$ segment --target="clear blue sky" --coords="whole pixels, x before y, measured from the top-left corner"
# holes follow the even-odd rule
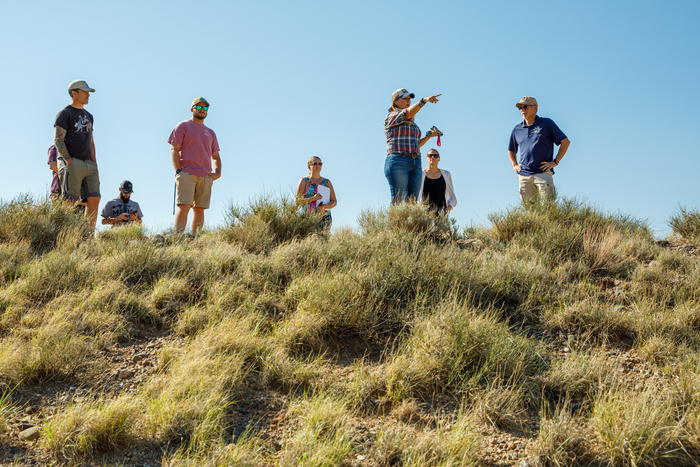
[[[324,159],[323,173],[335,186],[339,205],[333,211],[334,225],[355,226],[359,211],[389,205],[389,188],[383,173],[385,139],[382,126],[392,91],[403,86],[420,97],[442,92],[440,103],[426,105],[415,120],[424,131],[434,124],[443,131],[440,166],[452,172],[459,206],[453,212],[459,225],[487,224],[487,214],[518,203],[517,179],[507,158],[508,135],[521,118],[514,105],[525,94],[538,98],[540,116],[551,117],[572,141],[569,150],[554,179],[561,194],[585,198],[604,209],[645,218],[660,235],[668,232],[667,220],[679,205],[697,208],[700,191],[696,179],[693,137],[700,127],[699,1],[479,2],[334,2],[322,1],[276,2],[147,1],[95,2],[81,6],[31,1],[3,4],[0,87],[5,90],[5,111],[0,113],[0,125],[6,132],[1,151],[5,169],[0,197],[6,201],[21,193],[45,194],[50,180],[45,154],[52,143],[54,115],[70,101],[66,88],[73,79],[84,79],[97,90],[86,108],[95,116],[94,135],[101,178],[102,203],[117,196],[120,180],[131,179],[148,228],[158,230],[172,226],[173,174],[167,139],[175,123],[189,118],[192,98],[203,95],[212,104],[206,124],[217,131],[224,174],[215,184],[206,220],[210,226],[220,225],[227,203],[241,204],[260,193],[290,193],[306,172],[306,160],[313,154]]]

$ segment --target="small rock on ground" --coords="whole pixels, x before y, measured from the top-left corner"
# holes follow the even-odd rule
[[[38,429],[39,428],[34,427],[21,431],[19,434],[19,438],[25,441],[34,441],[40,438],[40,433]]]

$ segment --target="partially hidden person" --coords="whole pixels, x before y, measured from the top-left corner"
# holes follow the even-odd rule
[[[50,199],[57,200],[61,198],[61,188],[60,181],[58,175],[58,152],[55,144],[49,147],[48,152],[48,162],[49,168],[52,172],[52,181],[50,187]]]
[[[130,199],[133,192],[133,184],[127,180],[123,180],[119,187],[119,196],[107,202],[104,206],[101,213],[103,225],[112,225],[112,227],[121,226],[133,223],[141,224],[142,220],[143,214],[138,203]]]
[[[57,114],[54,125],[55,131],[54,142],[58,152],[57,162],[58,176],[60,181],[62,198],[71,202],[80,203],[83,197],[87,200],[85,212],[93,232],[95,226],[99,202],[101,198],[98,166],[96,160],[96,150],[93,136],[94,118],[84,107],[89,103],[90,94],[96,91],[83,80],[75,80],[68,85],[68,92],[71,97],[71,104],[67,106]]]
[[[193,215],[190,232],[195,233],[204,225],[204,211],[210,207],[211,195],[213,182],[221,177],[222,168],[219,145],[215,132],[204,124],[210,105],[204,97],[197,97],[192,103],[190,110],[193,118],[177,123],[167,142],[171,145],[171,158],[175,173],[177,210],[174,223],[177,230],[183,232],[186,227],[189,211],[193,210]]]
[[[303,206],[306,210],[319,212],[323,213],[320,223],[320,230],[326,230],[330,229],[332,222],[332,218],[330,210],[337,205],[336,195],[332,184],[330,180],[320,175],[323,164],[322,160],[318,157],[314,156],[308,160],[307,165],[309,171],[308,175],[299,181],[296,191],[296,200],[297,204]],[[326,191],[327,199],[327,203],[322,201],[324,197],[322,192]]]
[[[52,181],[50,187],[50,199],[56,201],[61,199],[61,184],[58,175],[58,151],[55,144],[49,147],[48,152],[48,162],[49,168],[52,172]],[[81,188],[80,200],[75,205],[76,212],[84,214],[87,203],[86,193],[87,189],[87,182],[84,178]]]
[[[508,150],[508,155],[519,182],[519,190],[521,201],[525,203],[539,197],[554,197],[556,193],[553,181],[554,168],[558,166],[569,148],[570,142],[566,136],[551,119],[537,116],[538,106],[537,100],[531,96],[524,96],[516,105],[524,121],[514,127],[511,133]],[[555,158],[553,149],[554,145],[560,146]],[[519,150],[519,160],[515,157]]]
[[[422,109],[426,102],[437,103],[440,94],[429,96],[412,105],[411,101],[416,95],[402,88],[393,92],[391,96],[392,103],[384,122],[384,128],[387,146],[387,156],[385,160],[384,172],[389,184],[392,204],[400,203],[410,199],[417,200],[421,182],[421,160],[420,149],[429,139],[440,135],[439,130],[429,132],[423,137],[420,129],[414,121],[415,115]]]
[[[435,149],[430,149],[427,154],[428,168],[424,169],[422,179],[420,193],[418,200],[427,202],[429,209],[433,210],[436,214],[445,214],[450,212],[457,204],[457,199],[455,195],[451,174],[448,170],[438,168],[440,157],[439,152]]]

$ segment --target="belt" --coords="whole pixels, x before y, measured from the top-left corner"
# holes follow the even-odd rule
[[[404,155],[413,159],[419,159],[421,158],[420,154],[416,153],[410,153],[404,152],[406,153],[391,153],[387,155],[396,154]]]

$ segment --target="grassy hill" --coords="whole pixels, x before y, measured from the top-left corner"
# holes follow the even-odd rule
[[[668,221],[676,234],[667,241],[655,241],[645,222],[566,199],[491,214],[490,225],[459,229],[447,220],[436,221],[418,205],[362,213],[359,231],[341,230],[329,236],[314,236],[315,218],[299,214],[289,200],[258,199],[229,211],[227,225],[195,236],[150,236],[138,227],[111,229],[89,239],[83,220],[66,206],[22,197],[0,205],[0,465],[324,466],[613,465],[697,465],[700,458],[700,269],[695,246],[700,234],[700,215],[683,208]],[[40,429],[35,441],[20,440],[31,427]]]

